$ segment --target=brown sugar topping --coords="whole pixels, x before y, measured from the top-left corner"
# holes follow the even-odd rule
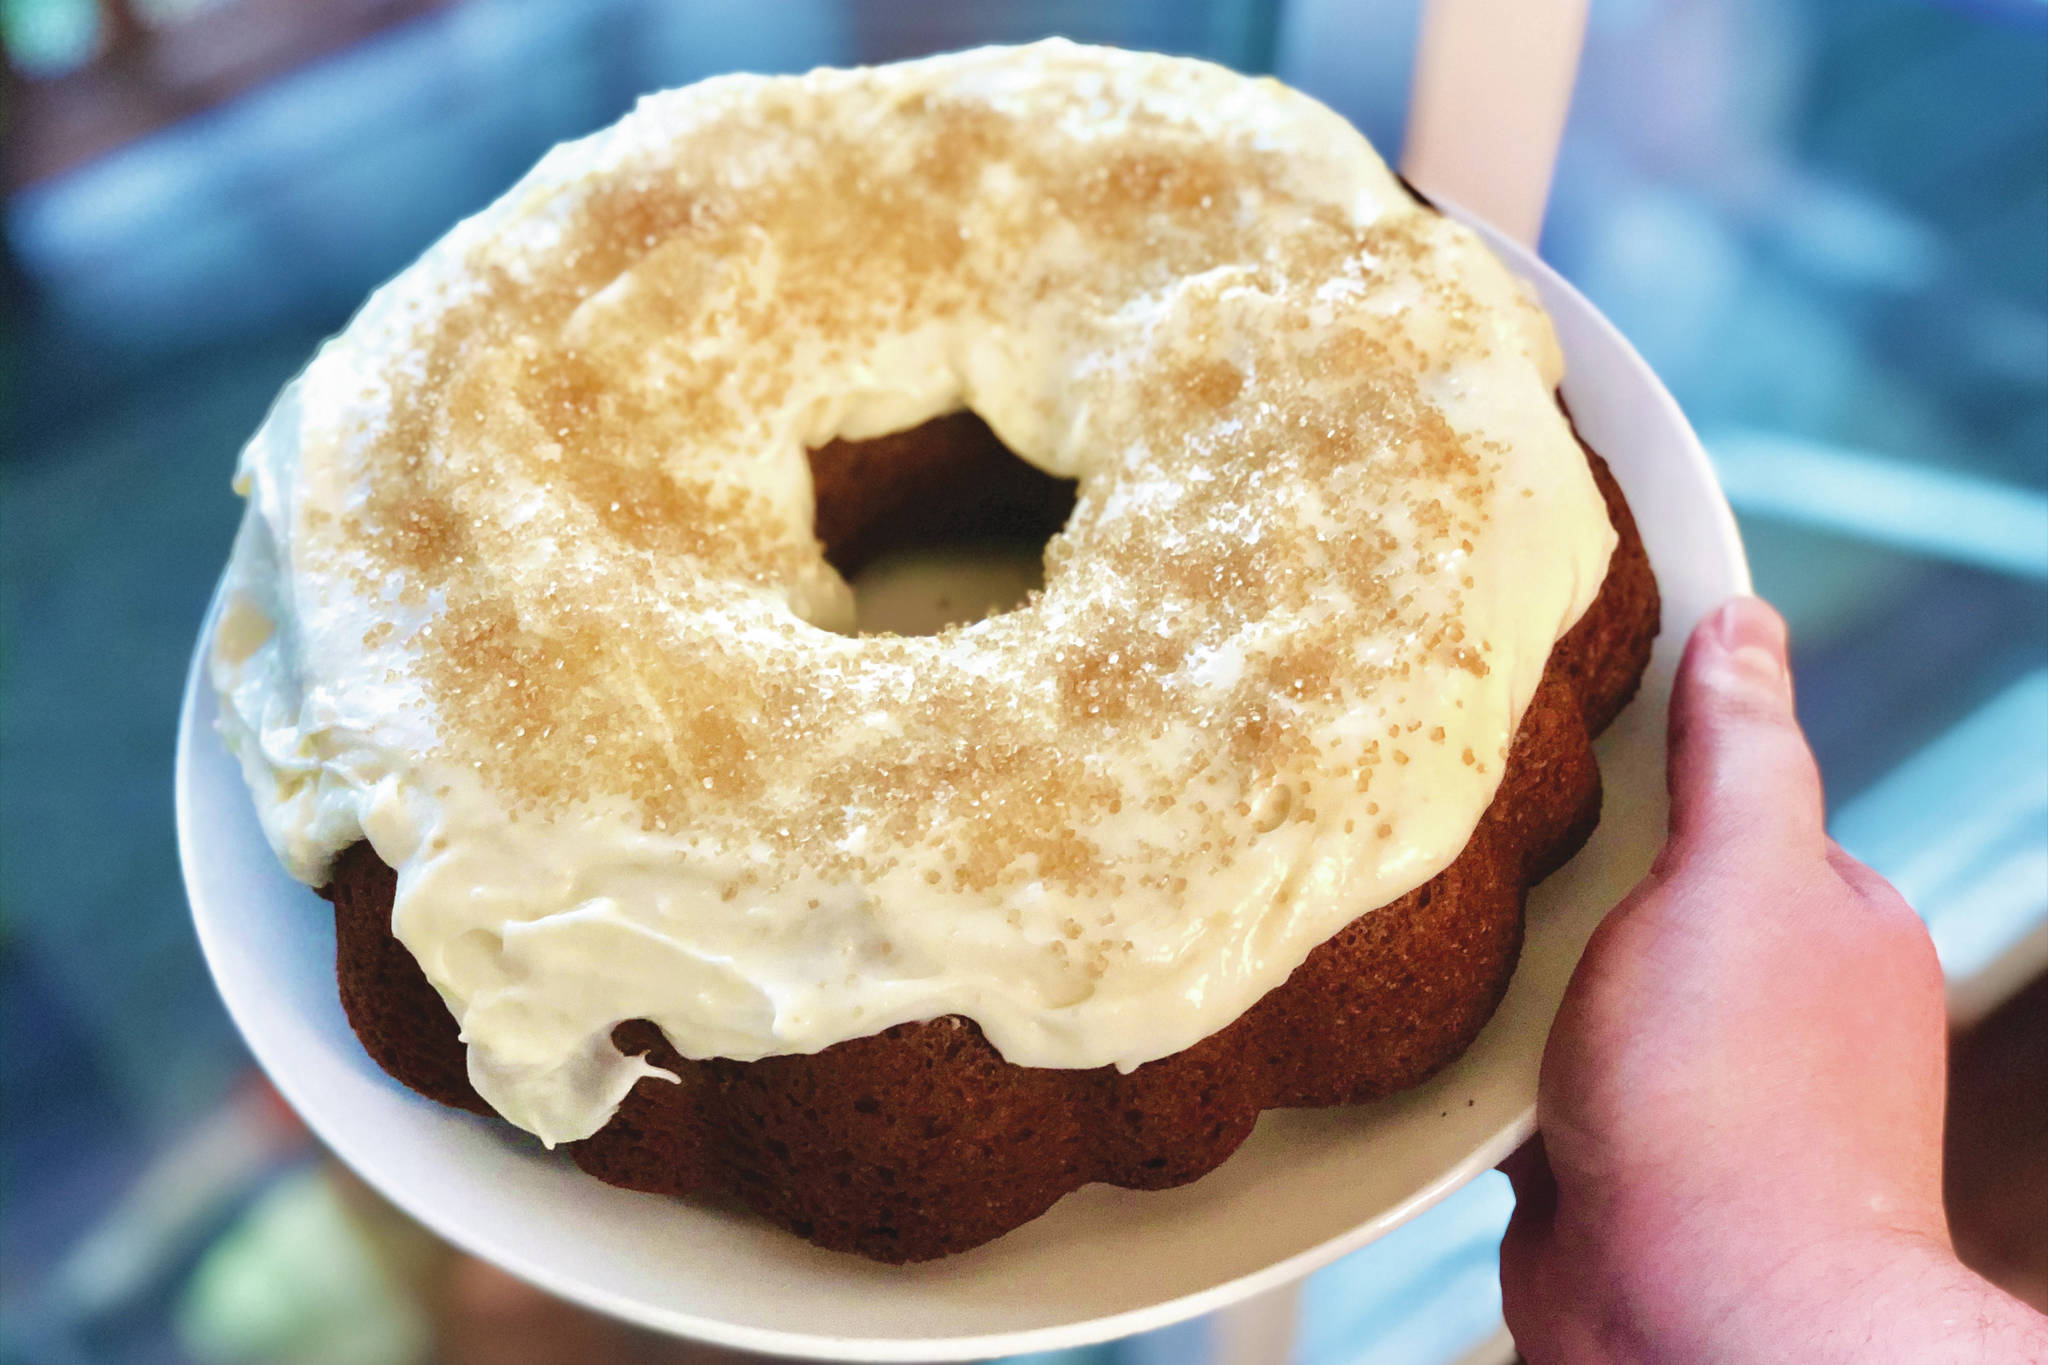
[[[873,880],[909,848],[944,848],[947,869],[921,878],[945,893],[1035,882],[1103,898],[1142,862],[1172,898],[1258,840],[1316,820],[1409,751],[1332,733],[1328,720],[1403,681],[1488,673],[1461,620],[1494,507],[1487,448],[1446,419],[1431,378],[1490,345],[1442,222],[1398,207],[1363,225],[1304,185],[1296,157],[1139,103],[1107,134],[1087,134],[1100,93],[1048,86],[1011,99],[934,88],[909,97],[850,72],[834,88],[787,84],[629,125],[597,174],[541,181],[518,217],[472,240],[413,317],[391,324],[386,389],[352,448],[368,496],[309,539],[367,599],[395,592],[426,610],[404,656],[435,721],[436,764],[472,771],[512,809],[550,818],[618,797],[646,828],[760,849],[762,887],[809,875]],[[802,449],[845,431],[818,405],[862,382],[887,387],[889,355],[949,353],[958,389],[1031,461],[1080,480],[1073,517],[1047,547],[1044,592],[1013,613],[920,639],[837,636],[806,618],[841,590],[813,535]],[[1385,725],[1386,739],[1447,739],[1419,684]],[[1106,938],[1070,919],[1057,933],[1098,976],[1122,943],[1105,908]],[[1103,833],[1113,816],[1140,821],[1143,858]]]

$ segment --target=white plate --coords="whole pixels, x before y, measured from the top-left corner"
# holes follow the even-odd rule
[[[1333,1111],[1268,1113],[1239,1152],[1218,1171],[1180,1190],[1139,1194],[1096,1185],[1066,1198],[1044,1217],[980,1249],[932,1264],[897,1269],[814,1248],[767,1224],[721,1207],[630,1193],[601,1184],[508,1127],[436,1106],[388,1079],[360,1050],[336,998],[330,909],[280,870],[262,836],[238,771],[214,735],[215,702],[195,653],[183,708],[175,777],[180,850],[197,932],[224,1002],[274,1084],[333,1151],[395,1203],[452,1242],[556,1294],[643,1325],[741,1348],[855,1360],[975,1358],[1097,1341],[1182,1320],[1290,1281],[1393,1229],[1498,1161],[1531,1133],[1539,1055],[1561,993],[1592,927],[1647,867],[1663,830],[1663,722],[1673,668],[1687,631],[1708,608],[1749,585],[1737,530],[1702,449],[1670,396],[1632,348],[1574,289],[1528,254],[1488,232],[1492,245],[1541,290],[1570,362],[1564,394],[1586,440],[1610,461],[1636,513],[1664,594],[1663,632],[1641,694],[1599,746],[1607,793],[1604,820],[1587,850],[1534,894],[1521,966],[1500,1011],[1463,1058],[1421,1089],[1374,1105]]]

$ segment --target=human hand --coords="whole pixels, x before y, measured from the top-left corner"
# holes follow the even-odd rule
[[[1819,776],[1794,714],[1783,622],[1761,601],[1737,598],[1706,618],[1689,642],[1670,710],[1671,835],[1647,878],[1605,921],[1584,952],[1548,1041],[1538,1096],[1539,1137],[1506,1163],[1518,1204],[1501,1249],[1505,1315],[1521,1350],[1533,1362],[1780,1360],[2048,1360],[2048,1322],[1955,1261],[1940,1197],[1946,1022],[1941,973],[1924,926],[1895,890],[1826,838]]]

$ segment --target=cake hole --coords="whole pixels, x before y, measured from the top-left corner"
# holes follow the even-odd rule
[[[864,441],[834,441],[809,453],[816,497],[815,532],[828,560],[855,590],[856,634],[925,635],[1015,609],[1044,583],[1044,545],[1064,526],[1075,504],[1076,483],[1046,474],[1009,451],[978,416],[960,411],[897,434]]]

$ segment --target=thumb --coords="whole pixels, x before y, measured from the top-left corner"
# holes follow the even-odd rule
[[[1667,779],[1671,798],[1669,860],[1707,852],[1746,859],[1822,859],[1826,849],[1821,783],[1817,767],[1796,718],[1787,651],[1787,630],[1781,617],[1760,599],[1738,596],[1712,612],[1694,629],[1681,664],[1671,704]]]

